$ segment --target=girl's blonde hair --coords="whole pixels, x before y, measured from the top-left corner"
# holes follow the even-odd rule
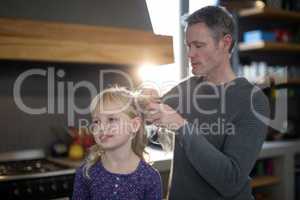
[[[146,154],[145,149],[148,140],[145,128],[144,117],[145,106],[149,101],[146,97],[137,93],[132,92],[123,87],[112,87],[104,90],[93,99],[90,106],[90,110],[93,115],[96,112],[102,112],[104,107],[109,104],[114,103],[121,106],[121,110],[120,111],[126,114],[131,118],[140,117],[141,121],[141,125],[138,131],[132,141],[132,149],[135,154],[139,157],[144,160],[144,155]],[[98,161],[101,159],[101,156],[104,152],[100,145],[96,144],[89,149],[89,153],[86,160],[84,167],[84,175],[90,179],[88,172],[91,167]]]

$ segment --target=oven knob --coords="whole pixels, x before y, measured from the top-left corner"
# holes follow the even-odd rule
[[[14,188],[13,193],[15,196],[19,196],[20,195],[20,191],[17,189],[15,189]]]
[[[40,192],[44,192],[45,190],[46,189],[42,186],[39,186],[38,188]]]
[[[55,191],[57,190],[57,188],[56,184],[52,184],[51,187],[52,190]]]
[[[64,189],[68,189],[69,187],[68,183],[66,182],[64,183],[62,184],[64,185],[62,185]]]
[[[32,189],[28,187],[26,190],[28,194],[32,194]]]

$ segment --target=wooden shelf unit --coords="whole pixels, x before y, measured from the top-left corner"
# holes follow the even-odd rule
[[[0,59],[25,60],[53,61],[72,62],[103,63],[115,64],[136,65],[147,63],[158,65],[172,63],[174,62],[172,37],[156,35],[152,33],[144,31],[131,29],[107,27],[60,23],[41,21],[35,21],[19,19],[0,18]]]
[[[260,156],[260,159],[272,159],[274,163],[274,176],[262,176],[256,177],[252,180],[251,184],[253,188],[262,189],[270,192],[273,200],[285,199],[289,199],[293,200],[295,195],[295,189],[294,172],[295,168],[294,163],[294,153],[299,151],[299,142],[281,142],[265,142],[263,150]],[[242,64],[248,65],[252,62],[265,62],[269,66],[295,66],[300,65],[299,59],[300,47],[300,43],[261,42],[244,43],[240,40],[238,56]],[[239,38],[243,38],[243,33],[247,31],[258,30],[266,30],[281,29],[288,30],[291,28],[298,27],[300,23],[300,12],[295,12],[262,7],[264,8],[255,8],[238,10]],[[267,77],[257,83],[256,83],[259,87],[266,88],[270,87],[271,81],[274,81],[275,87],[284,87],[288,84],[296,85],[300,84],[300,77],[295,76],[289,77],[281,76],[283,77]],[[271,92],[269,96],[273,96]]]
[[[239,42],[239,51],[241,58],[242,63],[248,63],[251,61],[259,62],[263,60],[271,65],[296,65],[300,64],[298,57],[299,52],[300,54],[300,43],[296,44],[297,43],[265,42],[257,42],[249,43]],[[255,8],[245,9],[239,10],[238,14],[239,22],[239,37],[242,38],[243,36],[243,32],[248,31],[260,29],[264,30],[280,28],[287,29],[299,26],[300,22],[300,13],[298,12],[289,11],[271,8],[267,7],[261,8]]]
[[[281,20],[288,20],[293,21],[300,22],[300,13],[296,12],[288,11],[277,9],[276,9],[265,7],[261,8],[255,8],[240,10],[239,12],[239,16],[242,18],[250,18],[254,19],[255,18],[262,19]]]
[[[266,42],[260,41],[262,42],[246,43],[239,43],[239,49],[241,52],[254,51],[259,51],[263,52],[268,51],[277,51],[284,52],[282,51],[289,52],[300,53],[300,44],[284,43],[270,42]]]
[[[279,183],[280,182],[280,178],[276,176],[258,176],[260,177],[256,177],[252,179],[251,184],[252,188],[256,188],[260,187],[271,186]]]
[[[275,86],[278,87],[288,85],[300,85],[300,78],[291,78],[285,81],[281,80],[276,80],[276,78],[272,79],[275,80],[274,83]],[[270,79],[266,79],[258,81],[253,83],[262,88],[269,88],[271,85],[272,78],[268,78]]]

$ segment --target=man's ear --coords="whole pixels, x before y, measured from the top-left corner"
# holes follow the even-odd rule
[[[232,37],[230,34],[226,34],[223,38],[223,42],[224,48],[228,50],[228,53],[233,42],[233,38]]]
[[[131,129],[133,133],[139,132],[137,131],[140,129],[141,125],[142,122],[140,117],[136,117],[132,119],[131,120]]]

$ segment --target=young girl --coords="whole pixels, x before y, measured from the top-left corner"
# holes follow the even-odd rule
[[[158,172],[145,162],[143,155],[147,140],[144,127],[143,114],[142,109],[144,101],[142,97],[136,96],[129,91],[123,88],[115,88],[108,88],[94,98],[91,104],[91,110],[93,122],[92,129],[96,145],[92,147],[85,163],[76,172],[73,195],[72,200],[160,200],[162,199],[162,185],[160,176]]]

